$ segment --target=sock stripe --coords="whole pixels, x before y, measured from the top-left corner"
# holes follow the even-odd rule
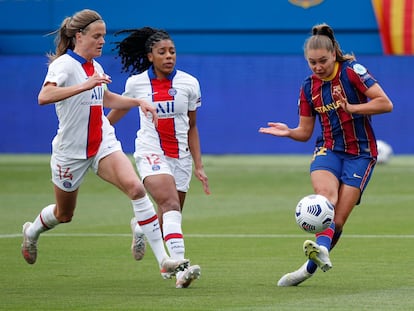
[[[52,229],[47,225],[43,219],[41,212],[39,215],[41,217],[39,217],[42,224],[47,230],[48,230]]]
[[[157,220],[158,218],[156,214],[153,214],[155,215],[150,218],[144,220],[138,221],[138,224],[141,226],[149,224]]]
[[[171,239],[182,239],[183,237],[183,235],[179,233],[173,233],[166,235],[164,238],[165,241],[167,241]]]

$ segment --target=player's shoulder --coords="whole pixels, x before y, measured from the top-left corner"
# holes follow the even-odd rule
[[[307,89],[311,86],[313,82],[312,83],[314,75],[312,74],[313,75],[308,75],[302,82],[301,88],[303,89]]]
[[[143,72],[138,74],[134,74],[128,77],[126,81],[126,86],[139,85],[146,85],[150,83],[149,81],[148,72],[146,71]]]
[[[55,65],[66,64],[70,64],[74,62],[75,60],[67,54],[64,54],[54,59],[51,63],[51,64]]]
[[[73,68],[75,67],[76,61],[77,60],[75,60],[67,54],[63,54],[55,59],[50,63],[49,68],[51,70],[56,70],[60,71],[60,70],[68,72],[72,72]]]
[[[180,70],[176,70],[176,73],[175,78],[178,78],[191,80],[199,82],[198,81],[198,79],[193,75],[187,72]]]
[[[345,62],[343,62],[343,66],[342,70],[346,70],[348,71],[350,70],[361,76],[365,75],[368,71],[366,67],[362,64],[359,62],[355,60],[349,60]]]

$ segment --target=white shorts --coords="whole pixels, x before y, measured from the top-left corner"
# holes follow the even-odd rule
[[[95,156],[88,159],[75,159],[66,157],[62,154],[53,152],[50,161],[52,176],[52,182],[60,189],[67,192],[72,192],[79,188],[89,168],[92,168],[95,174],[97,173],[100,160],[110,154],[117,151],[122,151],[121,143],[113,136],[103,140],[97,154]]]
[[[164,155],[158,155],[154,154],[148,155],[140,155],[134,154],[137,169],[142,181],[148,176],[151,176],[161,174],[168,174],[173,176],[175,180],[177,190],[183,192],[187,192],[189,188],[190,183],[192,174],[192,157],[187,157],[179,159],[171,158]]]

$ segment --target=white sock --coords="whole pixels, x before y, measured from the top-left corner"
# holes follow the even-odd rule
[[[163,240],[157,215],[155,211],[154,207],[152,203],[146,194],[145,197],[135,200],[131,201],[133,206],[134,214],[139,226],[144,233],[148,241],[160,266],[164,258],[169,257],[165,249]]]
[[[185,251],[184,241],[181,224],[182,220],[182,216],[180,212],[173,210],[175,211],[169,211],[163,214],[163,227],[164,239],[171,257],[175,259],[184,259]]]
[[[138,234],[140,234],[144,233],[142,229],[138,223],[138,221],[135,216],[133,219],[134,224],[135,222],[134,228],[134,232]]]
[[[54,214],[55,207],[56,205],[55,204],[51,204],[42,209],[42,210],[36,218],[32,224],[27,230],[26,232],[30,239],[37,240],[39,237],[40,233],[44,232],[53,228],[57,225],[59,224],[59,222],[56,218]]]

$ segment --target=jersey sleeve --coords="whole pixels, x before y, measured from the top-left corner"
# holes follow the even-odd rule
[[[364,93],[369,88],[377,82],[374,78],[363,65],[362,65],[358,63],[354,62],[347,66],[346,72],[348,76],[350,82],[357,88],[359,92]]]
[[[126,82],[125,85],[125,89],[123,93],[121,94],[124,96],[133,98],[135,97],[133,91],[133,86],[134,84],[131,77],[129,77]]]
[[[310,87],[308,87],[308,85],[306,81],[305,81],[302,86],[300,90],[300,93],[298,103],[299,116],[301,116],[310,117],[315,116],[315,112],[312,106],[307,94],[309,93],[310,96]]]
[[[70,68],[67,68],[66,64],[58,59],[53,62],[49,65],[48,71],[44,80],[43,85],[47,83],[56,83],[56,85],[60,87],[65,85],[69,75],[71,72]]]
[[[201,90],[200,85],[198,80],[194,78],[193,81],[189,96],[189,104],[188,109],[189,111],[193,111],[197,109],[197,108],[201,106]]]

